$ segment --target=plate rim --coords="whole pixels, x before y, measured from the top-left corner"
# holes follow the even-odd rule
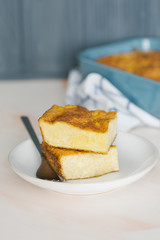
[[[153,159],[153,163],[141,170],[142,164],[133,172],[130,174],[120,179],[114,179],[107,183],[106,181],[102,182],[88,182],[90,183],[82,182],[78,182],[77,179],[75,184],[74,180],[70,181],[53,181],[40,179],[26,174],[18,169],[17,169],[13,163],[12,156],[16,150],[18,148],[22,145],[28,142],[32,141],[32,139],[31,138],[27,138],[19,143],[9,152],[8,159],[10,165],[12,170],[20,177],[26,181],[36,186],[43,188],[52,190],[56,192],[71,194],[76,194],[83,195],[102,193],[108,191],[117,189],[121,187],[126,186],[131,183],[136,181],[142,177],[150,171],[158,162],[159,152],[157,148],[154,144],[144,137],[142,137],[136,134],[132,133],[119,131],[117,135],[121,134],[130,135],[131,135],[140,139],[141,139],[152,147],[153,151],[153,155],[151,156]],[[72,186],[72,187],[76,186],[80,188],[85,187],[84,191],[77,191],[75,192],[74,190],[70,191],[65,191],[65,189],[61,190],[56,190],[55,191],[54,186],[59,186],[61,183],[61,187],[65,187],[64,186],[68,187]],[[92,192],[93,184],[97,189],[100,185],[103,189]],[[91,191],[89,191],[85,190],[89,187],[91,187]],[[49,187],[45,187],[43,186],[46,182]],[[41,135],[37,137],[41,140]],[[143,162],[145,163],[148,159],[147,157],[147,160]]]

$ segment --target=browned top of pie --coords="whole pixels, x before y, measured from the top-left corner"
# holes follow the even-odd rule
[[[88,130],[100,132],[105,132],[108,128],[109,121],[116,118],[117,116],[117,112],[106,112],[102,110],[90,111],[84,107],[82,107],[78,105],[67,105],[64,107],[56,105],[53,105],[50,109],[45,112],[39,120],[39,122],[42,121],[48,122],[48,123],[52,124],[56,122],[63,122],[74,126],[85,130]]]

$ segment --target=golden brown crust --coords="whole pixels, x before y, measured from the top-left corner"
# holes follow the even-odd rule
[[[88,130],[92,130],[98,132],[102,132],[102,133],[107,131],[109,122],[111,119],[115,119],[117,116],[117,112],[106,112],[102,110],[92,111],[87,110],[85,107],[82,107],[78,105],[67,105],[64,107],[53,105],[49,110],[45,112],[39,120],[40,121],[42,120],[52,124],[56,122],[63,122],[82,129]]]
[[[61,166],[61,160],[60,156],[62,156],[58,154],[58,151],[55,151],[52,153],[51,154],[47,147],[47,146],[48,145],[43,142],[41,145],[43,150],[43,154],[45,155],[47,161],[51,168],[53,168],[56,173],[63,177],[63,174]]]
[[[43,150],[44,150],[48,151],[54,155],[58,158],[62,157],[60,156],[65,156],[79,154],[89,153],[102,154],[107,154],[107,153],[88,151],[84,150],[70,149],[56,147],[49,145],[45,142],[43,141],[41,145]],[[112,145],[111,148],[113,148],[116,146]]]
[[[160,81],[160,52],[156,51],[151,51],[147,52],[134,50],[134,51],[127,53],[123,53],[112,55],[102,57],[96,60],[96,62],[123,70],[129,72],[145,77],[155,80]]]

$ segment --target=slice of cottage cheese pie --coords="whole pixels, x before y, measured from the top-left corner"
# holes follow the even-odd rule
[[[39,120],[39,124],[42,135],[43,141],[51,146],[63,148],[80,150],[89,151],[100,153],[107,153],[115,138],[117,133],[117,112],[107,112],[100,110],[94,111],[90,111],[83,107],[76,105],[67,105],[64,107],[53,105],[50,109],[45,112]]]
[[[116,146],[111,146],[108,152],[109,153],[102,154],[91,152],[87,152],[83,151],[66,149],[62,148],[56,148],[47,144],[43,142],[42,145],[43,152],[50,167],[65,180],[81,179],[88,178],[96,177],[112,172],[119,171],[117,148]]]

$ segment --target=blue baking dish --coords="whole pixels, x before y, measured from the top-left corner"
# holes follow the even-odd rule
[[[114,43],[109,44],[97,47],[87,49],[82,52],[78,55],[78,59],[80,68],[83,78],[89,74],[94,72],[100,74],[105,77],[114,85],[131,101],[146,111],[159,118],[160,118],[160,82],[143,77],[101,64],[96,62],[95,60],[100,57],[108,55],[131,51],[134,49],[145,51],[154,50],[160,50],[160,38],[135,38],[137,39],[132,39]]]

